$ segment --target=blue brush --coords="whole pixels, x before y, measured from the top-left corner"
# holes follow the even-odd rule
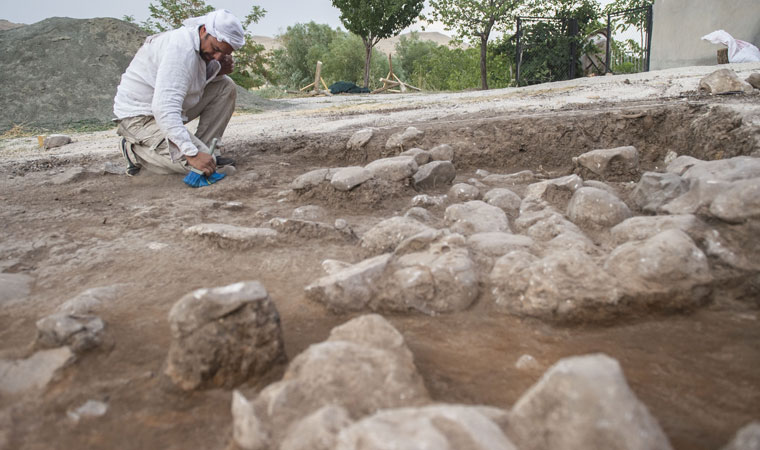
[[[193,167],[183,180],[188,186],[196,188],[210,185],[224,178],[225,174],[214,172],[208,176],[207,176],[200,170]],[[213,155],[215,146],[216,146],[217,141],[214,137],[209,148],[211,157]]]

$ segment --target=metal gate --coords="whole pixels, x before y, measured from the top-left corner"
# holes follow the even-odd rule
[[[614,74],[644,72],[649,71],[650,65],[653,18],[652,5],[644,7],[609,13],[607,17],[606,72]]]

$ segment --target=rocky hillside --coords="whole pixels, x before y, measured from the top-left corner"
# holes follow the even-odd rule
[[[0,85],[0,104],[4,105],[4,111],[0,118],[0,133],[18,125],[33,128],[59,128],[64,126],[108,123],[112,118],[113,100],[120,77],[145,38],[145,33],[136,25],[112,18],[77,19],[56,17],[26,26],[0,31],[0,73],[14,75],[5,77]],[[264,109],[267,103],[241,89],[238,96],[238,106],[247,109]]]

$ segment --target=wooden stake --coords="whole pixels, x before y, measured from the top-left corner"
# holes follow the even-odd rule
[[[313,84],[315,92],[316,91],[318,91],[319,84],[321,79],[321,73],[322,63],[321,61],[317,61],[317,65],[316,69],[315,80]]]

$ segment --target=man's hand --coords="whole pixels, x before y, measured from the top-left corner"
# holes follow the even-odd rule
[[[230,55],[226,55],[220,60],[221,68],[217,76],[226,75],[232,73],[234,69],[234,58]]]
[[[205,175],[208,176],[212,174],[216,169],[216,165],[213,157],[206,153],[199,151],[196,156],[186,156],[187,162],[193,167],[204,172]]]

